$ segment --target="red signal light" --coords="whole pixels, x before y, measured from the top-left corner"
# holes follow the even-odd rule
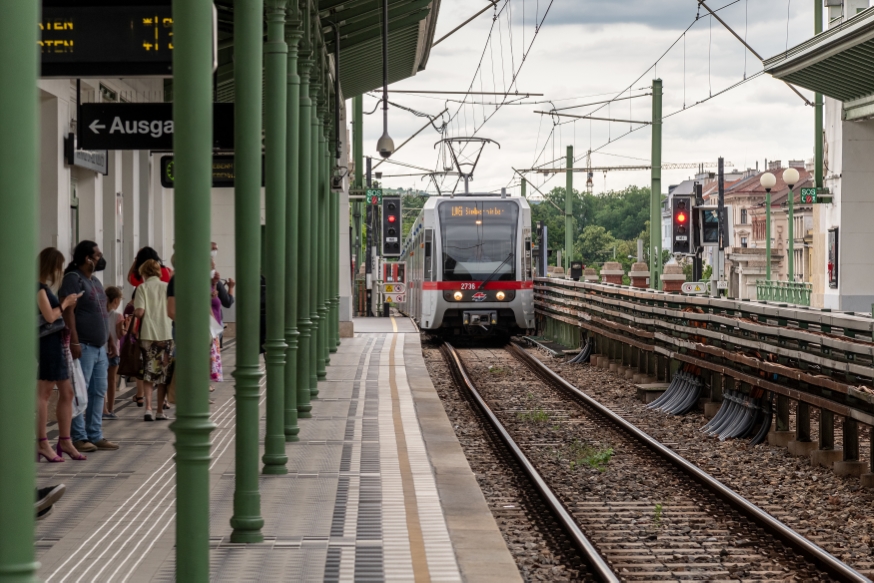
[[[685,213],[680,212],[677,216],[676,220],[677,220],[678,223],[685,223],[687,218],[685,214]]]
[[[388,221],[389,223],[393,223],[396,222],[396,217],[393,215],[389,215],[388,217]]]

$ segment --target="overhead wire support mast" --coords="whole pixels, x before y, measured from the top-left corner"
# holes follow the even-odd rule
[[[698,4],[705,9],[721,24],[757,58],[761,61],[765,59],[758,53],[739,35],[723,20],[716,14],[716,12],[706,5],[705,0],[698,0]],[[806,105],[813,106],[814,104],[807,99],[795,86],[785,81],[783,82],[804,101]]]

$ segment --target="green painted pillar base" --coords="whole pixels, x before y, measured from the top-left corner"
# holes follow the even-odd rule
[[[300,334],[295,328],[294,331],[287,331],[286,337],[286,341],[288,345],[288,356],[285,368],[285,425],[284,429],[285,435],[285,440],[287,443],[298,442],[300,429],[298,424],[299,414],[297,400],[297,370],[298,364],[297,353],[299,349],[299,340]]]
[[[298,380],[297,385],[298,395],[297,402],[299,419],[312,417],[312,410],[309,372],[307,366],[310,362],[311,329],[312,323],[308,320],[299,320],[298,325],[300,336],[298,354]]]

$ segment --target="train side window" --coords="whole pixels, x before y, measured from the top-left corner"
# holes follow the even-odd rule
[[[433,229],[425,229],[424,268],[424,274],[423,281],[432,281],[432,255],[433,233]]]

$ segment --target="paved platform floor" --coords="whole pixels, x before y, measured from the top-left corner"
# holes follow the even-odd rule
[[[261,477],[264,544],[242,545],[229,543],[234,481],[234,448],[233,347],[223,353],[226,382],[218,384],[211,416],[218,428],[212,433],[211,492],[211,581],[519,581],[519,574],[460,447],[425,368],[418,336],[410,320],[399,318],[356,319],[354,338],[344,340],[313,403],[313,418],[301,421],[300,442],[287,445],[289,475]],[[48,518],[38,523],[36,545],[43,581],[175,581],[175,492],[173,435],[166,422],[142,422],[142,410],[125,400],[118,409],[119,420],[103,422],[106,436],[122,445],[117,452],[92,452],[86,462],[39,463],[38,484],[67,483],[67,493]],[[262,393],[262,437],[264,398]]]

